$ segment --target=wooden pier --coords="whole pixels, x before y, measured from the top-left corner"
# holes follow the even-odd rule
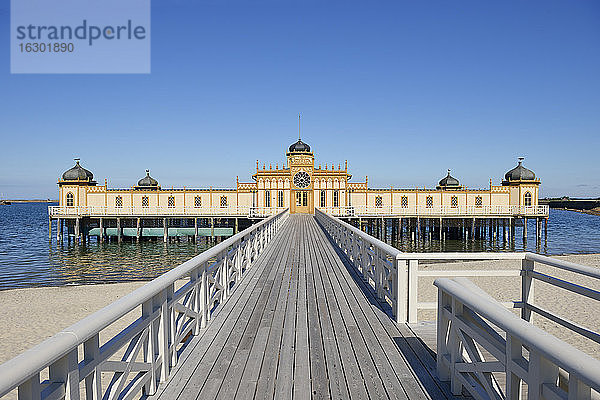
[[[382,310],[366,286],[349,270],[312,215],[292,215],[267,252],[260,257],[252,274],[240,286],[205,331],[188,346],[171,378],[154,398],[166,399],[225,398],[369,398],[418,399],[451,397],[448,389],[435,378],[435,359],[406,325],[396,325]]]
[[[591,399],[600,394],[600,362],[531,324],[531,316],[543,317],[600,344],[600,333],[546,310],[542,299],[534,299],[534,281],[540,281],[600,302],[600,291],[541,272],[535,265],[567,271],[585,279],[600,279],[597,269],[531,253],[404,253],[341,220],[317,210],[312,214],[291,214],[286,209],[245,229],[0,366],[0,398],[16,391],[21,399],[120,399],[145,398],[167,400],[238,398],[317,399],[448,399],[457,397],[529,399]],[[521,279],[521,298],[501,304],[466,278],[472,276]],[[522,265],[517,269],[463,270],[419,268],[419,260],[516,260]],[[423,301],[418,294],[419,278],[437,276],[438,302]],[[140,317],[117,334],[105,335],[114,321],[136,314]],[[418,310],[436,310],[437,323],[419,323]],[[520,317],[505,307],[520,308]]]

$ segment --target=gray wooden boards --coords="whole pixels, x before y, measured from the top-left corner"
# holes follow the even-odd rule
[[[278,233],[207,327],[186,348],[169,381],[163,384],[153,398],[168,399],[219,399],[223,398],[258,399],[331,399],[411,399],[446,398],[446,392],[439,387],[429,370],[406,342],[396,324],[385,315],[353,275],[344,258],[340,256],[314,218],[309,215],[291,215]],[[428,376],[422,383],[417,377]],[[398,344],[399,338],[404,340],[403,345]],[[404,332],[412,332],[404,326]],[[407,357],[403,351],[411,351]]]

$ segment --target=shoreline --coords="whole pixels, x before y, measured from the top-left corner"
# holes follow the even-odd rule
[[[82,319],[121,298],[150,281],[136,281],[102,284],[56,286],[9,289],[0,291],[0,322],[5,328],[0,334],[0,363],[5,362]],[[586,301],[579,296],[571,298],[570,293],[558,296],[556,290],[540,286],[540,290],[536,289],[536,293],[543,295],[543,299],[549,310],[554,310],[562,316],[589,326],[600,326],[600,303],[595,301]],[[422,263],[422,269],[503,269],[520,268],[520,262],[509,260],[480,261],[461,261],[446,263]],[[494,297],[504,301],[506,296],[517,298],[520,292],[516,279],[472,278],[473,282]],[[592,346],[571,332],[565,332],[543,322],[540,326],[561,339],[590,352],[594,356],[600,358],[600,346]],[[101,340],[106,340],[119,332],[138,317],[140,310],[136,309],[101,332]],[[600,269],[600,253],[556,256],[555,257]],[[434,301],[437,297],[437,292],[432,284],[434,278],[424,277],[419,280],[419,301]],[[435,320],[435,315],[423,310],[420,312],[420,321]],[[569,279],[569,272],[555,270],[556,276],[562,279]],[[600,291],[600,282],[584,282],[585,285]],[[576,303],[578,307],[568,306]]]

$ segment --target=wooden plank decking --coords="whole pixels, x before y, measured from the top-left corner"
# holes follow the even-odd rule
[[[451,398],[448,386],[435,380],[435,361],[432,354],[407,325],[394,323],[378,304],[369,287],[356,273],[341,252],[336,249],[313,217],[308,215],[292,215],[213,319],[207,328],[187,346],[168,382],[152,398],[169,399],[263,398],[302,399],[314,398],[403,399]]]

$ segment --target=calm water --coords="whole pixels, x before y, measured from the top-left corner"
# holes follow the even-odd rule
[[[13,288],[39,286],[56,286],[74,284],[107,283],[152,279],[205,250],[207,246],[185,242],[165,244],[160,241],[136,243],[124,242],[120,245],[114,242],[101,244],[94,242],[85,246],[62,244],[57,246],[54,239],[50,245],[48,238],[48,228],[47,203],[26,203],[0,207],[0,290]],[[547,240],[542,239],[539,250],[536,246],[534,223],[530,224],[528,230],[527,250],[548,254],[579,253],[600,253],[600,216],[590,215],[551,209]],[[407,241],[395,245],[402,250],[435,251],[482,251],[512,250],[501,243],[491,243],[487,241],[467,242],[448,240],[441,243],[435,239],[416,246]],[[520,226],[515,235],[514,250],[520,251],[524,249]]]

